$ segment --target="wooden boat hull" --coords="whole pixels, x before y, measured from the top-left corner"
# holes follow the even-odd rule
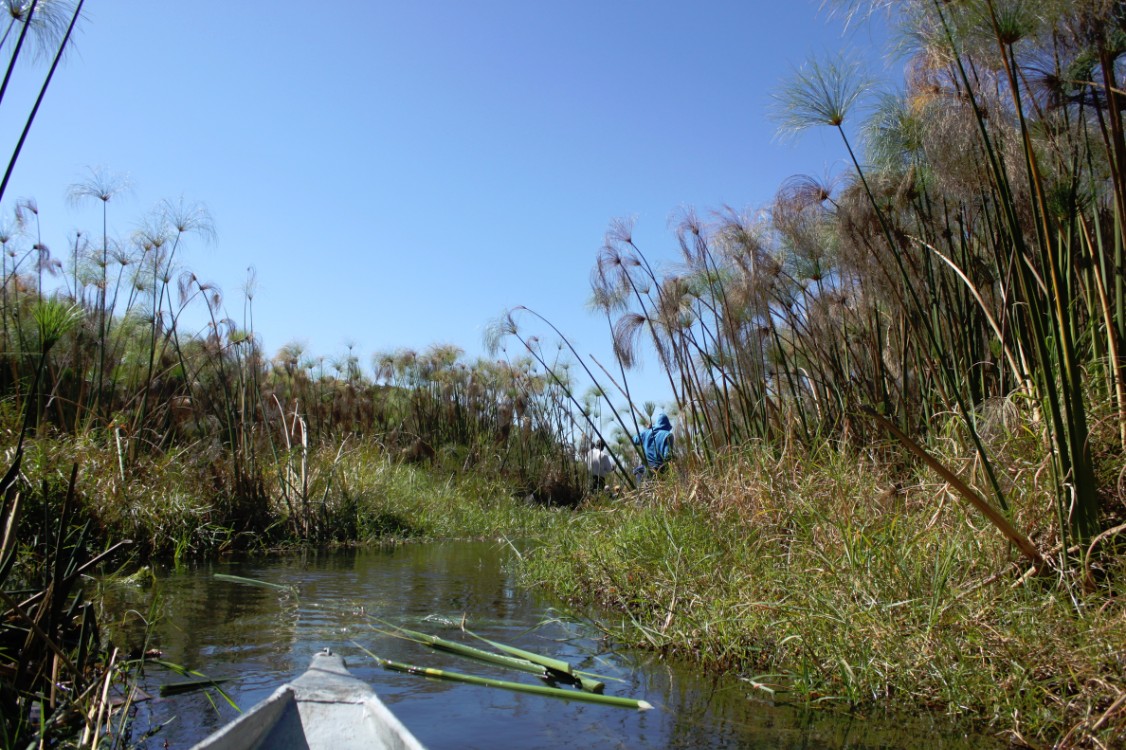
[[[327,650],[314,656],[308,670],[294,682],[285,685],[234,721],[194,746],[193,750],[254,750],[258,748],[274,750],[349,750],[353,748],[399,750],[423,750],[423,746],[386,707],[369,686],[349,673],[341,656]]]

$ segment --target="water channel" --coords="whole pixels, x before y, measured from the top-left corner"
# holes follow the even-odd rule
[[[537,748],[567,746],[618,748],[817,748],[884,749],[926,747],[954,750],[994,746],[985,738],[960,736],[931,723],[864,719],[823,711],[809,711],[766,703],[742,680],[704,678],[687,666],[614,646],[588,621],[566,617],[545,596],[518,588],[505,564],[511,551],[498,544],[459,542],[307,554],[246,562],[217,563],[179,571],[156,571],[155,583],[105,585],[102,598],[113,640],[125,649],[156,648],[166,660],[217,678],[229,678],[222,688],[239,707],[248,708],[306,669],[312,655],[326,646],[345,657],[353,674],[371,685],[394,713],[428,748]],[[468,627],[484,637],[565,660],[606,678],[606,693],[644,699],[656,708],[645,712],[542,697],[388,671],[375,664],[363,649],[393,660],[500,679],[535,682],[535,678],[441,653],[379,632],[374,617],[452,639],[460,638],[457,622],[464,616]],[[237,715],[235,709],[213,690],[160,698],[160,685],[186,679],[167,670],[149,666],[140,685],[153,698],[137,705],[132,743],[139,748],[187,748]],[[293,586],[291,593],[215,579],[215,572]]]

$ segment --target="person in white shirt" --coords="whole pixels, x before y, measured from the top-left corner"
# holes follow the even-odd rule
[[[586,454],[585,463],[591,478],[590,491],[598,491],[604,488],[606,484],[606,479],[612,472],[614,468],[614,463],[610,453],[606,448],[603,440],[598,440]]]

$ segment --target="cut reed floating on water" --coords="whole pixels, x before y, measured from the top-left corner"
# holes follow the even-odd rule
[[[402,663],[382,658],[359,646],[363,650],[385,669],[441,679],[523,692],[551,697],[582,701],[611,706],[632,708],[642,711],[651,709],[652,705],[642,700],[578,691],[487,678]]]
[[[234,678],[210,678],[200,672],[188,668],[182,665],[157,658],[149,661],[182,676],[197,678],[176,683],[171,683],[161,686],[160,693],[162,697],[176,695],[201,689],[213,688],[223,698],[225,702],[237,711],[242,711],[232,698],[220,685]]]
[[[573,675],[573,670],[570,664],[562,660],[547,657],[487,639],[466,630],[465,632],[494,647],[513,656],[541,665],[551,671],[560,673],[569,676]]]
[[[561,681],[578,687],[589,692],[602,693],[605,687],[602,681],[582,676],[567,663],[559,660],[551,659],[485,639],[466,630],[465,632],[511,655],[498,654],[480,649],[457,642],[386,623],[395,631],[376,630],[398,637],[403,637],[426,646],[465,657],[534,674],[544,679]],[[559,666],[567,669],[555,668]]]
[[[604,684],[601,680],[589,679],[573,669],[568,662],[541,655],[487,639],[468,630],[463,628],[464,632],[492,646],[497,649],[513,656],[542,666],[558,678],[570,682],[576,683],[589,692],[600,693],[604,690]]]
[[[490,652],[470,646],[431,635],[403,628],[396,628],[395,631],[376,630],[398,637],[402,637],[425,646],[473,659],[530,673],[545,678],[550,676],[546,668],[527,660]]]
[[[219,678],[215,679],[205,678],[203,679],[185,681],[173,683],[168,683],[160,686],[160,696],[165,697],[181,694],[211,687],[218,687],[221,683],[229,682],[231,678]]]
[[[238,583],[287,592],[294,592],[296,587],[233,575],[216,573],[212,578],[228,582]]]

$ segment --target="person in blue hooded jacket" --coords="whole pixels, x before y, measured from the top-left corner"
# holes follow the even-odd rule
[[[671,422],[665,413],[658,413],[651,427],[633,437],[633,444],[642,447],[645,457],[646,465],[636,467],[633,472],[635,476],[642,477],[649,473],[658,473],[664,470],[672,455],[673,439]]]

